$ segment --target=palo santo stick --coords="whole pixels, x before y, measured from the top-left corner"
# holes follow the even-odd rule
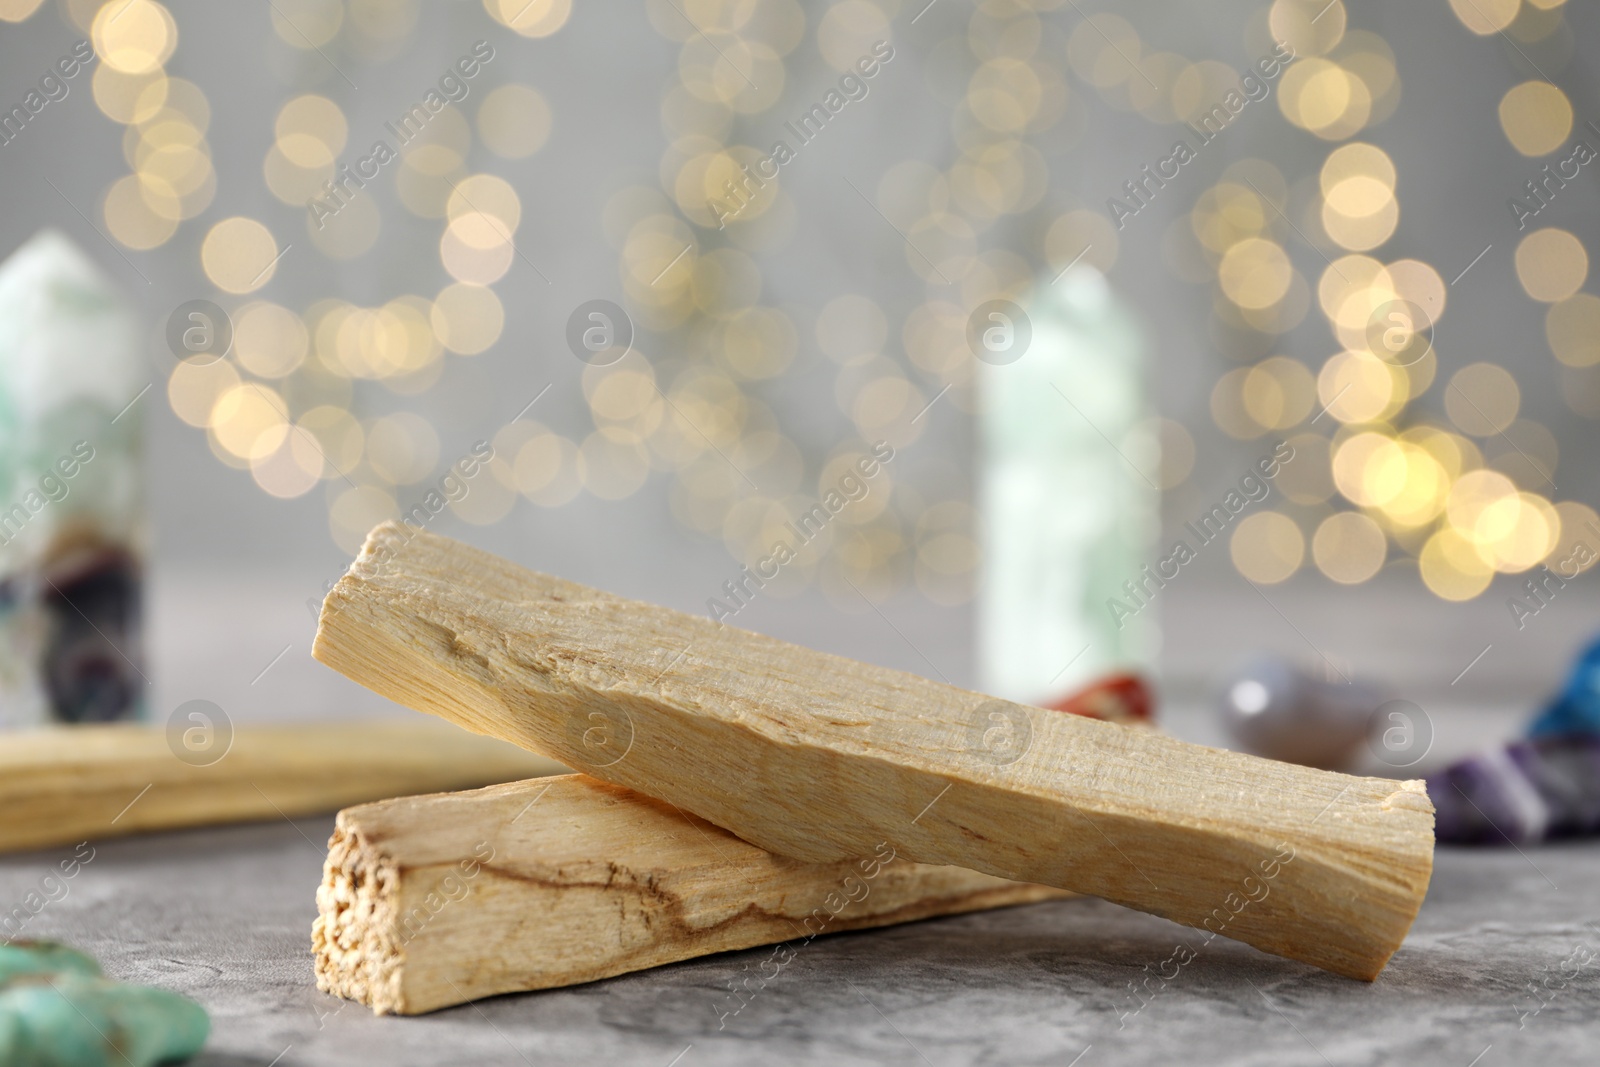
[[[392,799],[340,811],[330,843],[312,936],[318,988],[371,1006],[378,1013],[417,1014],[487,996],[581,983],[718,952],[805,939],[812,936],[1068,896],[1054,888],[1010,882],[958,868],[917,865],[893,856],[886,846],[868,859],[815,864],[777,857],[660,801],[579,774],[462,792]],[[730,995],[719,1010],[731,1012],[741,1003]]]
[[[332,811],[345,805],[409,792],[447,790],[565,772],[567,767],[512,746],[423,719],[290,726],[239,725],[229,746],[224,738],[208,766],[183,761],[170,745],[167,731],[136,724],[62,727],[7,735],[0,740],[0,852],[64,845],[126,833],[276,818]]]
[[[908,860],[953,865],[1095,895],[1355,978],[1372,980],[1402,941],[1424,898],[1432,867],[1432,808],[1422,782],[1351,777],[1188,744],[1153,733],[1012,704],[899,672],[836,657],[531,572],[448,539],[387,523],[374,529],[355,564],[325,600],[313,654],[325,663],[398,702],[549,755],[571,766],[668,801],[773,852],[821,864],[866,854],[886,839]]]

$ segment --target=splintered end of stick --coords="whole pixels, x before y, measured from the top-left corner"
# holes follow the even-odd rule
[[[316,894],[319,915],[313,924],[312,939],[316,984],[320,991],[370,1005],[376,1014],[405,1013],[401,984],[403,952],[398,934],[400,873],[393,861],[365,843],[354,827],[348,825],[347,811],[340,811],[324,868],[324,879]]]

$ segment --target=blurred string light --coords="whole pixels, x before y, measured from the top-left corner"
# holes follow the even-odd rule
[[[211,108],[203,92],[191,82],[168,76],[164,67],[178,45],[179,29],[169,10],[154,0],[129,0],[121,6],[70,4],[67,11],[88,34],[100,59],[92,77],[92,94],[104,115],[125,127],[122,152],[131,172],[113,182],[102,197],[101,210],[107,232],[124,246],[142,251],[159,247],[172,238],[180,223],[198,215],[213,203],[217,182],[206,137]]]
[[[677,81],[662,98],[662,123],[668,140],[657,188],[624,189],[607,208],[606,230],[619,249],[621,283],[647,327],[662,334],[674,356],[656,359],[657,393],[630,388],[639,415],[656,427],[644,437],[653,465],[675,471],[671,508],[685,526],[722,539],[737,559],[759,560],[880,438],[903,450],[928,432],[930,403],[974,411],[974,364],[964,336],[969,307],[992,296],[1022,297],[1042,272],[1055,273],[1077,259],[1108,270],[1119,253],[1115,228],[1086,204],[1049,202],[1050,159],[1083,136],[1085,109],[1068,80],[1068,62],[1094,62],[1086,50],[1040,16],[1066,3],[985,0],[963,16],[963,30],[936,45],[925,75],[935,96],[949,105],[952,150],[946,158],[897,162],[859,192],[910,240],[895,252],[926,289],[922,299],[893,306],[882,296],[839,290],[808,309],[766,295],[762,257],[782,247],[797,229],[797,210],[779,178],[753,190],[727,225],[712,206],[743,182],[744,169],[765,157],[783,116],[774,108],[787,82],[830,83],[917,13],[896,0],[839,0],[810,12],[792,1],[703,0],[680,10],[669,0],[651,0],[646,9],[657,31],[680,46]],[[975,518],[961,474],[908,452],[874,476],[866,496],[844,510],[765,591],[782,594],[814,582],[842,609],[858,611],[908,585],[941,604],[969,600],[978,563]],[[831,364],[833,401],[846,433],[782,427],[771,382],[811,349]],[[1193,442],[1180,425],[1156,422],[1141,432],[1163,446],[1162,480],[1179,484],[1192,468]],[[1171,107],[1134,89],[1126,105],[1170,113]],[[1125,85],[1125,72],[1104,63],[1100,85]],[[1097,25],[1127,42],[1115,16],[1096,16]],[[919,76],[901,61],[878,78]],[[804,439],[838,440],[822,455]],[[599,416],[600,390],[590,394],[602,430],[615,423]],[[639,373],[624,360],[611,375]]]
[[[1240,521],[1230,541],[1234,565],[1254,582],[1280,582],[1307,565],[1340,584],[1360,584],[1389,566],[1413,566],[1431,592],[1450,601],[1478,596],[1497,573],[1519,573],[1569,554],[1579,523],[1592,521],[1588,507],[1552,500],[1558,455],[1553,434],[1520,414],[1521,396],[1512,375],[1493,363],[1471,363],[1437,382],[1441,358],[1429,339],[1445,311],[1447,287],[1437,268],[1419,259],[1396,259],[1382,251],[1396,232],[1402,206],[1395,162],[1368,133],[1395,112],[1402,90],[1393,50],[1381,36],[1353,27],[1342,0],[1277,0],[1257,13],[1245,36],[1250,55],[1265,54],[1278,39],[1293,44],[1295,54],[1274,89],[1281,118],[1331,144],[1310,181],[1261,158],[1237,160],[1197,197],[1188,218],[1163,241],[1164,259],[1178,278],[1214,284],[1214,333],[1244,364],[1223,374],[1212,389],[1211,413],[1219,429],[1237,439],[1287,436],[1297,451],[1277,481],[1287,503]],[[1108,104],[1163,124],[1191,119],[1240,85],[1238,73],[1221,64],[1153,50],[1125,19],[1093,14],[1074,30],[1066,53],[1074,75]],[[1517,277],[1529,298],[1547,304],[1546,335],[1557,360],[1573,374],[1600,364],[1600,299],[1583,292],[1589,265],[1585,247],[1568,231],[1549,227],[1522,236],[1514,254]],[[1515,151],[1536,158],[1569,151],[1575,117],[1567,95],[1541,77],[1507,88],[1498,107],[1498,122]],[[1486,37],[1504,30],[1523,43],[1560,40],[1561,0],[1450,0],[1465,28]],[[1318,367],[1275,353],[1280,336],[1319,313],[1334,348]],[[1303,277],[1289,251],[1304,235],[1318,247],[1326,268]],[[1435,388],[1449,423],[1437,425],[1414,412],[1417,399]]]
[[[303,209],[350,157],[351,129],[333,78],[319,78],[325,89],[290,92],[275,110],[260,175],[269,193],[307,218],[304,233],[276,231],[261,218],[232,214],[197,234],[200,269],[234,321],[234,343],[225,358],[197,357],[177,363],[167,382],[167,397],[178,418],[202,431],[218,461],[248,474],[270,495],[291,499],[325,486],[331,534],[342,547],[353,551],[372,522],[392,517],[433,488],[445,457],[435,427],[421,416],[404,410],[363,418],[379,390],[401,398],[420,394],[440,379],[447,355],[470,357],[492,348],[504,329],[505,311],[493,288],[512,265],[523,204],[507,179],[469,166],[475,142],[499,159],[522,160],[541,150],[552,131],[552,110],[537,88],[512,81],[488,88],[472,101],[439,113],[401,152],[392,180],[402,210],[439,224],[438,257],[451,281],[433,295],[402,294],[369,306],[327,298],[297,310],[263,298],[287,253],[353,260],[377,248],[385,230],[381,196],[356,196],[318,227]],[[103,114],[126,128],[122,147],[131,173],[111,184],[100,204],[106,230],[120,244],[140,251],[159,247],[213,203],[218,187],[206,136],[212,110],[202,89],[165,71],[181,40],[171,11],[154,0],[63,0],[69,17],[90,36],[101,59],[93,76],[93,97]],[[453,509],[468,522],[492,523],[506,516],[519,493],[547,507],[566,503],[584,485],[587,462],[596,494],[616,499],[637,489],[649,468],[638,440],[571,442],[516,425],[496,437],[497,457]],[[418,0],[277,0],[269,14],[278,47],[300,54],[377,63],[402,53],[416,35]],[[491,18],[530,39],[548,36],[564,26],[572,7],[560,0],[484,2]],[[0,19],[20,21],[39,5],[12,1],[0,5]]]
[[[829,82],[891,33],[889,11],[863,0],[847,0],[823,11],[812,26],[795,0],[701,0],[680,13],[669,0],[651,0],[646,9],[653,27],[680,48],[674,83],[662,97],[661,120],[668,142],[659,167],[659,187],[624,188],[606,206],[604,229],[619,251],[619,280],[642,326],[658,334],[662,351],[631,355],[614,367],[586,371],[584,388],[598,430],[580,447],[584,473],[596,493],[625,490],[649,469],[672,471],[671,511],[685,527],[722,540],[735,558],[754,565],[778,541],[795,542],[787,527],[838,483],[879,437],[906,444],[921,428],[904,429],[927,400],[884,353],[890,328],[883,309],[866,297],[843,293],[819,310],[767,302],[761,256],[784,245],[796,229],[797,213],[779,178],[753,187],[744,176],[767,156],[780,117],[774,110],[791,76],[818,72],[814,56],[797,53],[812,30]],[[871,479],[869,492],[806,544],[764,592],[785,596],[814,581],[841,604],[866,609],[852,587],[877,600],[908,578],[916,533],[891,464]],[[825,454],[810,454],[786,433],[763,385],[788,371],[801,348],[815,343],[838,367],[837,405],[855,433]],[[746,190],[724,230],[713,205],[729,202],[729,185]],[[959,554],[940,541],[939,567],[960,572]],[[948,531],[928,527],[929,543]],[[548,467],[529,465],[542,480]]]
[[[812,13],[794,0],[646,0],[650,23],[680,51],[660,108],[666,140],[656,185],[623,188],[606,205],[602,226],[618,251],[620,287],[639,325],[657,336],[614,366],[583,371],[593,430],[577,440],[526,418],[494,434],[496,458],[455,510],[468,522],[498,522],[519,498],[557,508],[585,493],[612,501],[634,494],[654,471],[671,473],[671,513],[752,563],[880,437],[902,448],[927,431],[927,402],[976,408],[964,311],[983,299],[1018,295],[1077,259],[1108,271],[1120,256],[1117,230],[1097,204],[1073,202],[1051,187],[1051,164],[1084,136],[1088,96],[1157,124],[1194,122],[1240,82],[1233,66],[1156,47],[1116,13],[1049,19],[1067,0],[981,0],[960,33],[932,46],[925,75],[931,95],[951,108],[949,158],[897,162],[863,193],[908,237],[903,267],[926,284],[925,297],[903,308],[844,291],[809,309],[772,299],[761,261],[795,234],[799,214],[778,180],[764,184],[722,230],[709,206],[763,156],[789,81],[845,70],[910,14],[899,0],[837,0]],[[1385,254],[1402,212],[1398,168],[1371,132],[1393,114],[1403,93],[1394,51],[1381,35],[1353,26],[1343,0],[1276,0],[1255,12],[1243,43],[1256,56],[1287,39],[1297,54],[1271,89],[1280,119],[1329,145],[1313,173],[1290,173],[1266,159],[1235,160],[1161,242],[1174,276],[1213,287],[1213,331],[1240,360],[1211,390],[1215,424],[1237,440],[1288,437],[1298,456],[1277,478],[1283,501],[1239,524],[1230,545],[1235,566],[1254,581],[1278,582],[1307,567],[1348,585],[1404,564],[1447,600],[1480,595],[1495,574],[1521,572],[1568,552],[1595,512],[1551,497],[1558,450],[1548,429],[1521,416],[1519,390],[1501,367],[1476,362],[1439,379],[1440,355],[1409,337],[1441,321],[1448,287],[1432,263]],[[235,316],[235,347],[225,360],[179,362],[166,385],[173,411],[205,434],[214,454],[281,498],[326,489],[332,536],[348,550],[372,523],[422,495],[443,456],[435,428],[407,411],[359,417],[356,392],[415,396],[440,378],[447,358],[482,354],[500,339],[506,313],[493,288],[511,269],[523,206],[511,182],[474,164],[476,146],[505,161],[535,155],[552,135],[553,112],[539,89],[513,81],[439,114],[403,151],[391,179],[401,211],[438,224],[438,258],[451,281],[434,294],[393,296],[368,307],[330,298],[293,310],[263,296],[287,247],[341,261],[369,254],[384,238],[383,198],[357,196],[322,228],[283,234],[248,216],[223,217],[199,237],[201,267]],[[110,185],[100,205],[108,233],[129,249],[159,248],[216,199],[206,94],[164,68],[181,42],[177,22],[156,0],[63,0],[102,58],[92,79],[96,106],[123,127],[128,174]],[[842,606],[858,609],[908,584],[941,603],[967,600],[978,561],[972,512],[958,472],[895,462],[767,588],[780,596],[814,582]],[[1587,293],[1588,254],[1572,233],[1548,227],[1522,237],[1514,255],[1527,296],[1546,305],[1545,337],[1569,383],[1600,366],[1600,299]],[[331,76],[287,95],[275,112],[260,176],[280,202],[301,209],[349,155],[352,133]],[[280,48],[378,61],[401,53],[416,33],[418,0],[276,0],[269,17]],[[824,451],[780,423],[770,385],[813,345],[830,361],[835,405],[852,434]],[[1541,74],[1506,89],[1496,115],[1511,148],[1535,159],[1568,150],[1575,120],[1570,100]],[[1450,0],[1469,32],[1507,37],[1557,67],[1566,33],[1561,0]],[[1171,420],[1155,420],[1128,449],[1151,456],[1163,489],[1182,485],[1196,464],[1193,435]],[[482,0],[490,19],[532,40],[556,34],[571,17],[571,0]],[[1328,328],[1329,352],[1317,365],[1279,354],[1280,337],[1313,317]],[[1400,300],[1421,319],[1395,326],[1411,359],[1395,360],[1382,314]],[[1574,409],[1600,418],[1600,387],[1563,390]],[[1305,274],[1291,252],[1304,233],[1326,260]],[[1418,417],[1414,402],[1436,388],[1447,422]],[[0,0],[0,20],[28,18],[38,0]]]

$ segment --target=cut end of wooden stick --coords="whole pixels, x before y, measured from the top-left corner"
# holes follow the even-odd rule
[[[347,810],[339,812],[324,868],[324,879],[316,894],[319,914],[312,931],[315,976],[318,990],[371,1006],[377,1014],[407,1013],[401,990],[403,949],[399,935],[399,899],[400,871],[391,858],[361,839],[360,831],[348,823]]]
[[[820,864],[869,854],[878,841],[890,840],[904,857],[1094,895],[1354,978],[1374,979],[1404,939],[1425,896],[1432,869],[1433,813],[1422,782],[1346,776],[1181,742],[1170,737],[998,700],[904,673],[825,654],[536,573],[446,538],[389,523],[374,529],[355,564],[325,600],[314,656],[390,699],[550,756],[569,766],[668,802],[775,854]],[[1007,732],[1019,742],[1003,751],[990,747],[990,734]]]

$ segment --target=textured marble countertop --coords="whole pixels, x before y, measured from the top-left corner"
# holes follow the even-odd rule
[[[1099,901],[1080,899],[820,938],[719,1030],[728,984],[766,957],[768,949],[725,954],[565,990],[497,998],[415,1018],[378,1017],[315,990],[308,942],[331,817],[100,842],[65,897],[44,907],[22,935],[62,938],[97,955],[112,975],[180,990],[202,1002],[214,1018],[213,1037],[198,1063],[216,1065],[410,1064],[625,1064],[649,1067],[770,1064],[1012,1064],[1093,1067],[1103,1064],[1419,1065],[1594,1064],[1600,1044],[1600,843],[1439,853],[1432,889],[1411,936],[1375,984],[1349,981],[1219,938],[1140,1006],[1128,986],[1157,970],[1182,940],[1200,948],[1194,931]],[[0,858],[0,901],[18,900],[67,849]],[[1546,986],[1542,1001],[1528,992],[1529,982]]]

